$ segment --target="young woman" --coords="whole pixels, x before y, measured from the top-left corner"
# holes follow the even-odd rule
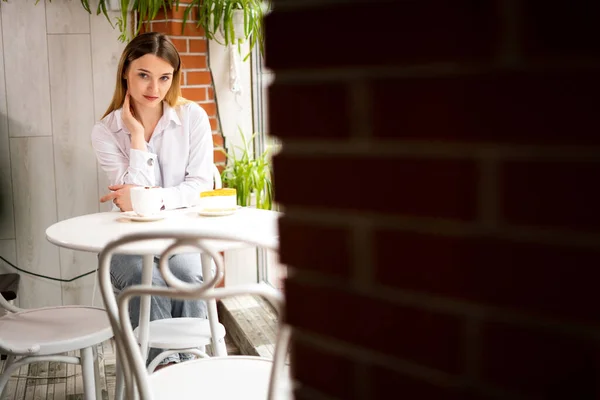
[[[111,201],[122,211],[131,211],[130,188],[136,186],[161,186],[164,209],[173,209],[195,205],[199,198],[199,192],[213,189],[213,150],[212,133],[207,114],[200,106],[181,97],[180,83],[181,75],[181,63],[179,54],[167,37],[160,33],[152,32],[139,35],[126,46],[118,66],[115,92],[111,103],[101,121],[95,124],[92,131],[92,142],[98,161],[110,181],[109,192],[101,198],[101,202]],[[181,317],[207,318],[206,305],[200,301],[184,301],[152,296],[150,320]],[[114,255],[111,264],[111,279],[117,293],[129,285],[141,283],[142,256]],[[181,280],[192,283],[203,281],[199,254],[182,254],[173,256],[169,261],[170,270]],[[139,298],[131,303],[131,321],[135,329],[139,320]],[[191,356],[187,354],[177,354],[164,360],[161,365],[178,362]],[[152,284],[166,286],[158,270],[156,258]],[[147,360],[152,360],[160,351],[152,349]]]

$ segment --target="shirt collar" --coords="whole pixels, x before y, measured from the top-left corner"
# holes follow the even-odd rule
[[[163,114],[157,124],[156,131],[159,132],[165,129],[173,122],[177,125],[181,125],[181,121],[177,112],[177,111],[166,102],[163,101]],[[122,112],[122,108],[115,111],[115,116],[117,132],[121,130],[126,133],[130,134],[121,117]]]

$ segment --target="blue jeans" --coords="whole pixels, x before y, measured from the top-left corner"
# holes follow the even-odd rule
[[[207,319],[207,309],[206,302],[201,300],[180,300],[163,297],[151,296],[150,321],[168,318],[191,317]],[[129,286],[141,283],[143,261],[141,256],[116,254],[111,258],[111,281],[116,295]],[[169,267],[171,271],[179,280],[190,283],[199,283],[203,282],[200,253],[193,253],[173,255],[169,259]],[[136,297],[131,300],[129,305],[130,319],[133,329],[139,325],[140,298]],[[167,287],[166,283],[163,279],[158,268],[158,258],[155,256],[154,263],[152,281],[153,286]],[[190,354],[181,353],[168,356],[160,365],[172,362],[186,361],[194,357]],[[162,350],[151,348],[148,354],[147,363],[151,362]]]

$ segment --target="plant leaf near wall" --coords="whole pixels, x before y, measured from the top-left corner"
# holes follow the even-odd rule
[[[250,51],[243,60],[246,60],[254,47],[259,46],[260,52],[264,53],[264,31],[263,27],[264,17],[271,7],[271,0],[191,0],[182,7],[186,7],[183,18],[183,27],[187,21],[195,22],[197,26],[203,28],[208,39],[214,40],[223,45],[236,45],[241,51],[241,45],[247,41]],[[121,16],[116,18],[116,25],[120,32],[119,40],[126,42],[139,33],[143,24],[154,19],[162,9],[166,16],[170,9],[179,10],[181,0],[116,0],[120,4]],[[96,15],[103,14],[111,25],[114,26],[108,13],[110,0],[92,0],[92,4],[97,4],[95,11]],[[131,33],[128,28],[129,15],[133,10],[137,15],[137,24]],[[90,0],[80,0],[82,6],[89,14],[93,12]],[[243,29],[237,30],[238,25]],[[36,0],[35,4],[38,4],[40,0]],[[197,12],[192,13],[196,8]]]
[[[250,146],[254,138],[257,134],[256,133],[250,138],[246,140],[240,129],[243,147],[238,147],[242,155],[236,156],[235,151],[225,152],[228,160],[226,168],[222,171],[222,180],[224,187],[236,188],[237,202],[240,206],[250,206],[254,196],[257,208],[266,209],[273,209],[273,187],[271,177],[271,156],[277,149],[275,145],[270,145],[262,154],[255,156]]]

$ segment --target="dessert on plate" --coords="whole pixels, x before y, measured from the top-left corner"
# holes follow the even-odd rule
[[[201,192],[200,197],[199,208],[206,212],[215,212],[232,211],[237,209],[237,203],[236,188],[222,188],[213,190]]]

